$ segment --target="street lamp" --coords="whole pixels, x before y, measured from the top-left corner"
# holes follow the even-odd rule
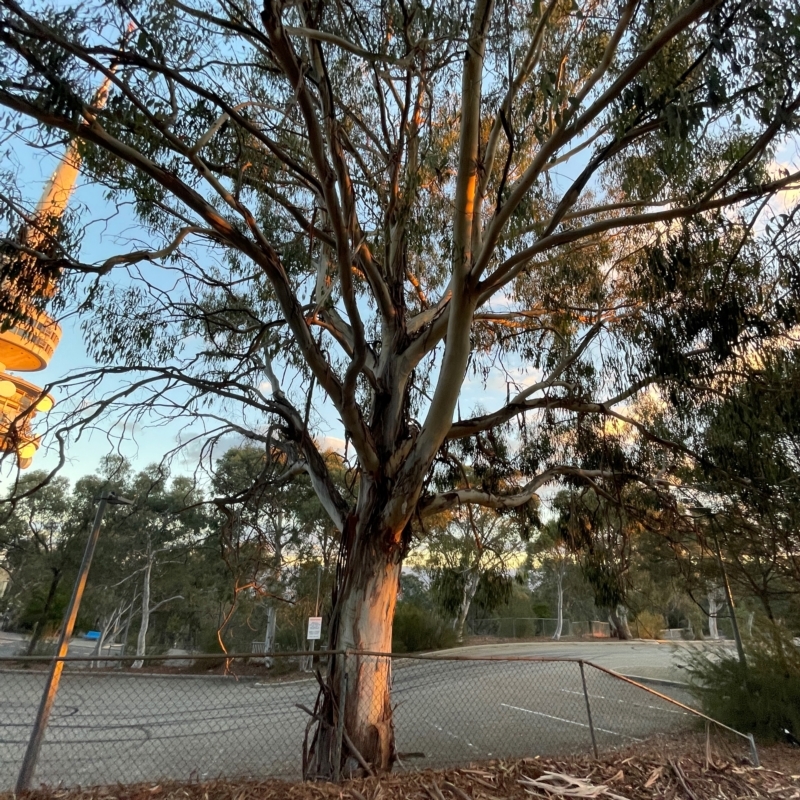
[[[733,598],[727,573],[722,556],[717,534],[714,528],[715,513],[706,507],[696,506],[688,508],[690,512],[696,513],[697,518],[705,517],[709,518],[711,531],[715,546],[715,553],[722,578],[724,590],[729,612],[731,617],[732,626],[740,664],[746,669],[746,658],[736,616]]]
[[[77,575],[71,598],[65,614],[59,637],[56,653],[53,660],[18,778],[15,790],[17,794],[27,790],[33,775],[49,717],[56,697],[71,638],[85,588],[94,552],[99,536],[100,528],[107,505],[132,505],[133,501],[118,495],[113,492],[109,492],[96,499],[98,505],[92,529],[86,545],[81,565]]]

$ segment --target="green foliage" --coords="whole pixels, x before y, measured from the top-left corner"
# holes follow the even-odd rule
[[[400,579],[401,589],[400,597],[402,601],[430,611],[434,610],[435,604],[435,596],[425,581],[417,575],[409,572],[403,572]]]
[[[702,487],[709,510],[698,523],[698,532],[708,551],[714,551],[718,540],[735,593],[755,596],[769,619],[783,618],[796,627],[798,617],[792,611],[800,600],[800,566],[794,555],[800,546],[800,474],[797,457],[800,440],[800,350],[788,341],[786,347],[767,350],[750,359],[742,368],[747,380],[721,398],[713,397],[696,409],[703,431],[699,446],[705,461],[688,474],[688,480]],[[787,308],[798,309],[798,304],[787,301]]]
[[[685,665],[693,691],[708,715],[742,732],[749,732],[767,741],[782,740],[786,729],[796,737],[800,737],[800,652],[788,633],[776,626],[765,623],[765,627],[745,643],[746,669],[739,661],[735,651],[728,649],[703,650],[691,651]]]
[[[334,552],[339,537],[304,477],[276,488],[269,480],[286,465],[279,460],[270,461],[263,447],[231,448],[216,462],[213,483],[215,505],[185,476],[172,477],[153,465],[137,473],[126,460],[114,455],[103,460],[97,474],[83,476],[72,485],[62,477],[46,483],[47,474],[36,470],[25,474],[18,483],[18,493],[28,492],[0,522],[0,558],[12,579],[0,605],[14,629],[36,633],[30,649],[36,651],[38,638],[51,636],[61,621],[96,507],[92,501],[104,488],[135,499],[134,506],[108,506],[77,624],[77,630],[100,629],[116,616],[123,621],[114,628],[117,645],[127,632],[128,653],[135,647],[140,624],[145,566],[151,561],[149,581],[151,612],[146,642],[149,655],[177,647],[203,652],[250,651],[252,640],[264,640],[267,606],[277,607],[277,649],[304,650],[306,617],[315,614],[318,576],[321,615],[329,614]]]
[[[747,477],[750,483],[729,487],[760,512],[766,512],[776,499],[787,509],[800,505],[800,477],[797,472],[796,443],[800,438],[800,352],[795,348],[762,354],[755,367],[751,380],[714,409],[705,437],[706,452],[710,463],[729,475]]]
[[[462,600],[467,574],[464,570],[444,569],[432,570],[431,591],[436,599],[437,605],[445,615],[453,616],[458,613]],[[481,573],[476,591],[472,603],[484,613],[489,613],[511,600],[513,579],[503,572],[496,570],[488,570]]]
[[[54,581],[36,580],[36,576],[29,572],[32,581],[28,588],[27,596],[22,599],[22,605],[17,622],[19,627],[25,630],[35,630],[38,626],[42,629],[41,634],[45,636],[54,635],[60,625],[70,597],[70,587],[62,580],[57,581],[54,593],[49,593]]]
[[[409,602],[399,601],[396,606],[393,631],[392,648],[394,652],[421,652],[449,648],[455,646],[456,638],[451,626],[431,611]]]

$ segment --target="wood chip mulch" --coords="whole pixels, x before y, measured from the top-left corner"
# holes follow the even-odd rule
[[[760,748],[761,767],[755,768],[741,758],[706,751],[704,736],[678,738],[659,738],[602,756],[598,761],[586,756],[491,761],[453,769],[397,773],[383,776],[350,780],[340,785],[321,783],[291,783],[277,780],[144,784],[76,789],[43,789],[26,793],[26,800],[515,800],[577,798],[605,800],[738,800],[749,797],[776,800],[800,800],[800,750],[778,745]],[[0,800],[11,800],[12,795],[0,792]]]

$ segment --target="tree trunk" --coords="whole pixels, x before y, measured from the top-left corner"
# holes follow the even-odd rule
[[[62,574],[61,570],[53,569],[51,582],[42,612],[38,621],[35,625],[26,653],[28,656],[33,655],[36,647],[42,636],[46,626],[48,614],[56,593]]]
[[[104,619],[101,626],[100,635],[97,641],[92,655],[100,657],[107,638],[112,629],[118,627],[118,621],[124,611],[123,606],[120,605],[109,615]],[[100,661],[92,661],[89,666],[97,669],[100,665]]]
[[[708,592],[709,613],[709,617],[708,621],[709,625],[709,635],[712,640],[719,640],[719,635],[717,623],[717,616],[719,608],[717,601],[717,589],[715,588]]]
[[[389,533],[385,536],[372,536],[358,548],[349,553],[331,621],[329,645],[331,649],[348,651],[347,655],[330,657],[325,688],[318,699],[316,711],[319,722],[309,749],[304,755],[304,772],[307,778],[332,779],[357,770],[365,763],[376,772],[389,770],[395,758],[394,732],[390,699],[391,659],[369,653],[391,653],[393,620],[399,585],[403,550],[398,537]],[[338,749],[337,727],[339,723],[339,709],[344,705],[344,726],[342,750]]]
[[[564,562],[562,561],[557,572],[557,624],[553,639],[559,641],[562,634],[563,624],[563,582],[565,567]]]
[[[480,579],[480,572],[476,567],[469,571],[465,580],[461,603],[458,614],[454,622],[454,629],[458,643],[463,643],[463,638],[465,622],[468,615],[471,604],[477,591]]]
[[[626,640],[632,640],[633,636],[630,629],[628,621],[628,609],[624,606],[618,606],[617,613],[618,611],[618,616],[621,627],[622,634],[619,638]]]
[[[265,667],[270,668],[273,666],[273,659],[270,654],[274,651],[274,646],[276,629],[277,609],[273,606],[267,607],[267,618],[265,640],[265,656],[264,663]]]
[[[130,627],[134,613],[138,590],[134,584],[134,588],[130,605],[128,609],[127,617],[123,634],[122,635],[122,643],[120,655],[124,656],[126,652]],[[121,669],[121,662],[118,662],[117,666]]]
[[[627,610],[620,606],[609,611],[609,618],[612,628],[616,630],[619,640],[630,640],[633,638],[627,622]]]
[[[142,667],[144,662],[142,657],[146,654],[146,639],[149,625],[150,611],[150,580],[153,563],[153,558],[149,554],[147,565],[144,572],[142,591],[142,601],[141,603],[142,615],[140,627],[137,639],[137,646],[136,653],[137,659],[132,665],[132,669],[138,669]]]

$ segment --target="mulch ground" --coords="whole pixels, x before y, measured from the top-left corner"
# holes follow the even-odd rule
[[[84,789],[44,789],[26,793],[26,800],[503,800],[574,798],[598,798],[602,800],[640,800],[656,798],[667,800],[737,800],[741,798],[761,798],[777,800],[800,800],[800,749],[777,745],[759,748],[761,767],[755,768],[742,759],[706,751],[705,737],[658,738],[604,755],[598,760],[584,756],[485,762],[455,769],[405,773],[351,780],[339,785],[320,783],[291,783],[275,780],[145,784]],[[11,800],[12,795],[0,793],[0,800]]]

